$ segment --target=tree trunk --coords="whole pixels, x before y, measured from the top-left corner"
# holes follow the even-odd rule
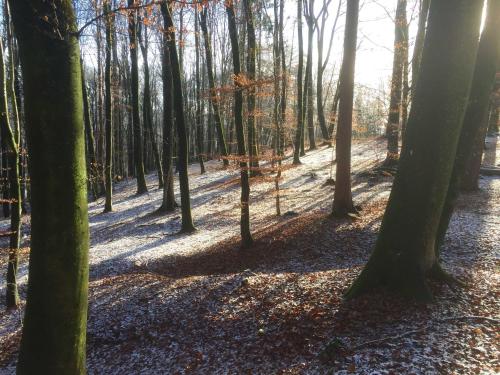
[[[415,42],[412,61],[412,76],[411,93],[412,101],[415,96],[415,93],[418,80],[418,74],[419,74],[422,56],[422,51],[423,51],[426,32],[426,27],[431,0],[420,0],[420,7],[418,27]]]
[[[339,117],[336,138],[336,183],[334,195],[333,212],[334,216],[344,216],[351,212],[355,211],[352,198],[351,185],[351,151],[352,121],[354,86],[355,62],[356,57],[357,37],[359,6],[359,0],[352,0],[347,3],[345,36],[344,37],[344,52],[339,87],[340,102],[339,103]]]
[[[142,134],[142,129],[140,120],[139,99],[139,83],[138,60],[138,53],[137,49],[138,45],[137,30],[137,10],[131,10],[128,19],[129,46],[131,63],[130,74],[132,118],[133,136],[134,160],[136,179],[137,177],[137,194],[140,195],[145,193],[148,191],[145,178],[143,155]],[[135,4],[135,0],[128,0],[129,7],[131,7]]]
[[[297,82],[297,97],[296,101],[297,109],[297,126],[295,136],[293,165],[301,164],[300,157],[301,142],[303,135],[303,91],[302,93],[303,88],[302,84],[303,80],[303,42],[302,19],[302,0],[297,0],[297,17],[298,39],[298,59]]]
[[[15,28],[19,44],[24,84],[27,141],[30,153],[31,201],[32,205],[31,226],[31,246],[27,298],[17,371],[18,374],[85,374],[85,355],[88,275],[88,248],[89,244],[86,189],[84,120],[79,45],[76,33],[77,29],[71,1],[18,1],[10,0]],[[40,19],[47,19],[47,23],[40,23]]]
[[[243,0],[246,20],[248,44],[247,55],[247,77],[249,82],[249,86],[247,89],[247,112],[248,144],[250,167],[250,175],[255,176],[261,174],[259,170],[258,152],[255,127],[255,112],[256,104],[255,100],[256,88],[256,38],[254,25],[252,5],[254,4],[252,0]]]
[[[384,286],[405,295],[428,301],[432,297],[425,280],[440,266],[435,247],[439,226],[455,160],[476,57],[483,1],[457,0],[453,2],[433,1],[430,8],[429,23],[416,92],[408,123],[406,142],[374,251],[363,271],[351,287],[347,296],[353,297],[377,286]]]
[[[386,130],[387,144],[387,155],[384,163],[384,167],[393,167],[397,164],[399,157],[399,134],[401,114],[402,93],[403,73],[405,50],[405,38],[406,12],[407,0],[398,0],[396,12],[395,27],[394,53],[391,86],[389,114]]]
[[[308,25],[308,48],[306,68],[306,82],[307,88],[305,89],[306,93],[306,98],[304,108],[306,108],[307,120],[307,125],[309,140],[309,149],[312,150],[316,149],[315,137],[314,124],[314,115],[313,92],[313,78],[312,74],[313,54],[313,47],[314,21],[312,18],[312,13],[314,2],[313,0],[309,0],[311,13],[309,17],[306,17],[306,21]]]
[[[113,167],[112,163],[113,159],[113,100],[112,93],[111,70],[112,59],[111,59],[113,39],[112,31],[114,20],[114,14],[111,13],[106,16],[106,39],[105,62],[105,131],[106,141],[105,184],[105,191],[106,191],[104,212],[110,212],[113,210],[112,205],[113,184],[112,183],[113,175],[112,177]],[[107,14],[111,9],[110,0],[105,0],[103,9]]]
[[[185,122],[184,103],[182,87],[181,71],[177,53],[175,33],[171,31],[168,36],[169,38],[167,43],[169,52],[171,66],[173,87],[175,94],[173,97],[173,103],[175,112],[177,129],[178,143],[178,162],[179,178],[181,194],[182,224],[181,231],[185,233],[194,231],[195,229],[191,214],[191,209],[189,185],[188,174],[188,140]],[[166,27],[165,30],[174,30],[174,25],[167,0],[161,2],[161,8]]]
[[[203,143],[204,133],[202,117],[202,109],[201,90],[200,67],[200,62],[199,51],[200,47],[199,36],[199,25],[198,8],[195,8],[195,69],[196,91],[196,138],[198,157],[199,162],[200,166],[200,173],[203,174],[205,173],[205,169],[203,157]]]
[[[15,95],[13,96],[12,107],[14,122],[14,129],[11,125],[6,86],[6,74],[4,58],[4,53],[2,41],[0,39],[0,126],[1,126],[8,145],[9,170],[7,175],[9,183],[9,195],[11,203],[10,212],[11,225],[10,226],[10,243],[6,282],[6,307],[9,309],[17,307],[20,301],[18,292],[17,283],[18,253],[20,245],[21,217],[21,194],[19,180],[19,153],[20,135],[19,118],[17,112],[17,107],[15,99]],[[13,73],[12,44],[10,44],[10,50],[9,61],[11,64],[10,95],[14,94],[13,79]],[[7,17],[6,23],[10,31],[10,17]]]
[[[207,25],[207,8],[205,8],[201,11],[200,18],[200,23],[204,39],[207,70],[210,93],[210,101],[212,105],[213,113],[218,139],[219,149],[223,159],[223,164],[226,168],[229,164],[228,155],[228,151],[225,139],[223,123],[220,115],[219,104],[219,98],[216,91],[215,84],[211,45]]]
[[[141,25],[138,31],[143,35],[139,35],[139,40],[141,51],[143,57],[144,75],[144,90],[143,107],[145,131],[146,135],[149,135],[150,140],[159,183],[159,188],[162,189],[164,185],[163,170],[153,124],[153,113],[151,101],[150,72],[148,58],[148,39],[146,26],[144,26],[144,31],[142,34]]]
[[[249,200],[250,192],[248,166],[246,160],[246,151],[243,126],[242,110],[243,106],[243,96],[238,78],[241,73],[240,53],[239,49],[238,38],[234,9],[234,4],[230,3],[225,5],[228,18],[228,26],[230,38],[233,61],[234,85],[235,83],[234,94],[234,110],[235,126],[238,149],[239,160],[241,181],[241,197],[240,201],[241,209],[240,229],[241,233],[243,247],[248,247],[252,245],[253,239],[250,231]]]

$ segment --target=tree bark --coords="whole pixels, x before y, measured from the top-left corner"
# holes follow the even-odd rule
[[[238,149],[240,171],[241,187],[241,195],[240,202],[241,208],[240,229],[243,247],[248,247],[252,245],[253,239],[250,230],[249,200],[250,192],[248,166],[246,159],[246,151],[243,126],[242,110],[243,106],[243,96],[238,78],[241,73],[240,55],[237,30],[234,9],[234,3],[230,2],[225,5],[228,19],[228,26],[231,44],[233,63],[233,72],[235,77],[234,82],[235,86],[234,90],[234,110],[235,126]]]
[[[391,86],[390,103],[388,120],[386,129],[387,145],[387,154],[384,163],[384,167],[393,167],[397,164],[399,157],[399,134],[401,115],[402,92],[403,74],[405,51],[405,38],[406,12],[407,0],[398,0],[396,12],[395,25],[394,53]]]
[[[297,126],[295,136],[293,165],[301,164],[300,157],[301,141],[303,137],[303,88],[302,84],[303,80],[303,42],[302,19],[302,0],[297,0],[297,17],[298,39],[298,58],[297,83],[297,97],[296,101],[297,109]]]
[[[27,298],[17,371],[18,374],[85,374],[85,354],[88,274],[88,248],[89,244],[86,188],[84,119],[79,45],[76,33],[77,29],[71,1],[39,0],[26,1],[10,0],[15,29],[19,43],[24,85],[26,124],[26,132],[30,154],[31,200],[32,205],[31,226],[31,246]]]
[[[195,229],[192,218],[191,211],[188,171],[188,140],[185,121],[184,106],[181,71],[177,53],[175,33],[171,31],[167,43],[171,65],[173,89],[176,94],[173,97],[173,102],[176,119],[178,142],[178,162],[179,178],[181,194],[182,226],[181,231],[184,233],[193,232]],[[174,30],[174,26],[168,1],[166,0],[161,3],[162,14],[164,18],[166,27],[165,30]]]
[[[355,66],[359,7],[359,0],[351,0],[347,3],[345,37],[344,35],[344,52],[339,87],[339,93],[340,97],[338,126],[336,136],[336,183],[334,195],[333,212],[334,216],[344,216],[351,212],[355,211],[352,198],[351,183],[351,152],[352,120]]]
[[[112,31],[114,20],[114,14],[110,13],[111,7],[109,0],[104,0],[104,12],[109,13],[106,17],[106,38],[105,61],[105,131],[106,141],[105,184],[105,191],[106,191],[104,212],[111,212],[113,209],[112,205],[113,183],[112,178],[113,167],[112,163],[113,159],[113,102],[112,92],[111,71],[112,57],[111,59],[113,39]]]
[[[423,300],[429,300],[431,296],[426,280],[440,264],[435,249],[439,225],[453,169],[473,73],[477,50],[483,0],[458,0],[453,2],[433,1],[430,8],[429,23],[417,86],[408,123],[406,142],[374,251],[363,271],[351,287],[346,296],[353,297],[379,285],[408,296]]]
[[[419,19],[413,54],[412,63],[412,75],[411,94],[412,100],[415,96],[415,93],[418,80],[424,44],[426,32],[426,27],[431,0],[420,0],[420,6]]]
[[[203,157],[203,138],[204,132],[203,133],[202,109],[201,90],[200,67],[200,62],[199,51],[200,47],[199,36],[199,25],[198,8],[195,8],[195,69],[196,91],[196,140],[197,146],[198,158],[200,165],[200,173],[203,174],[205,173],[205,169]]]
[[[131,98],[133,131],[133,138],[134,158],[135,172],[137,180],[137,194],[140,195],[145,193],[148,191],[145,178],[143,155],[142,134],[142,130],[140,118],[139,99],[139,82],[138,61],[137,10],[131,10],[128,17],[129,48],[131,64],[130,71]],[[129,7],[134,6],[134,0],[128,0]]]

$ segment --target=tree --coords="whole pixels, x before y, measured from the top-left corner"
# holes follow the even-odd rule
[[[204,40],[207,71],[210,92],[210,96],[209,96],[212,107],[215,124],[218,140],[219,149],[223,159],[223,164],[226,168],[229,164],[227,146],[225,140],[223,123],[221,117],[219,107],[219,99],[215,87],[215,82],[213,69],[212,52],[209,34],[207,24],[207,12],[208,10],[205,6],[200,13],[200,24],[202,31]]]
[[[205,168],[203,158],[203,127],[202,116],[201,93],[200,64],[199,49],[200,51],[199,32],[199,25],[198,8],[195,8],[195,70],[196,92],[196,138],[198,157],[200,165],[200,173],[203,174],[205,173]]]
[[[114,15],[111,11],[111,5],[109,0],[104,0],[104,12],[109,14],[106,17],[106,25],[105,74],[105,120],[106,142],[105,182],[106,189],[105,207],[104,212],[112,212],[112,191],[113,187],[112,180],[113,164],[112,166],[113,156],[113,107],[112,86],[111,77],[112,51],[113,37],[112,32],[114,19]]]
[[[31,221],[31,247],[27,299],[17,373],[22,374],[85,374],[85,355],[88,275],[88,231],[84,125],[80,53],[74,14],[70,0],[59,1],[33,0],[10,0],[15,30],[18,38],[24,85],[26,132],[30,157],[31,197],[32,210]]]
[[[168,45],[169,34],[164,31],[162,37],[162,72],[163,94],[163,139],[162,146],[164,182],[162,204],[158,211],[162,213],[174,211],[177,206],[175,199],[173,180],[174,180],[173,167],[174,135],[173,108],[173,94],[172,75]],[[164,30],[168,30],[168,23],[164,17]]]
[[[357,38],[358,17],[359,9],[359,0],[351,0],[347,2],[346,19],[346,23],[344,39],[344,52],[339,87],[339,116],[336,137],[336,183],[334,195],[333,210],[334,216],[343,216],[355,211],[352,198],[351,185],[351,152],[352,118],[354,87],[354,80]]]
[[[415,95],[415,92],[418,80],[418,74],[420,69],[422,54],[426,32],[426,27],[428,16],[430,4],[431,0],[420,0],[419,23],[418,21],[417,35],[416,35],[412,61],[412,76],[411,95],[412,99]]]
[[[228,21],[228,26],[231,44],[233,63],[234,82],[235,86],[234,91],[234,113],[236,134],[238,149],[240,171],[241,187],[241,194],[240,203],[241,207],[240,230],[243,247],[248,247],[252,245],[253,239],[250,230],[249,203],[250,190],[249,181],[248,165],[246,161],[246,151],[243,126],[242,110],[243,106],[243,97],[240,79],[241,71],[240,55],[237,30],[234,9],[234,3],[229,0],[225,4]]]
[[[494,87],[496,70],[500,61],[500,22],[500,0],[488,0],[487,5],[487,15],[484,28],[480,39],[470,93],[461,131],[452,173],[439,223],[435,246],[436,257],[438,256],[452,215],[455,207],[460,188],[463,187],[463,182],[470,183],[467,179],[471,177],[470,168],[472,163],[477,169],[477,175],[479,175],[481,156],[488,125],[487,118],[490,95]],[[437,266],[436,272],[439,277],[450,281],[450,277]],[[479,159],[477,167],[474,162]],[[477,178],[474,183],[477,187]]]
[[[135,172],[137,180],[137,194],[139,195],[147,192],[147,187],[145,178],[143,156],[142,133],[142,129],[140,120],[139,99],[139,83],[138,60],[137,18],[137,9],[129,10],[128,21],[129,45],[130,58],[131,62],[130,73],[131,100],[132,114],[133,139]],[[128,0],[128,6],[132,8],[135,4],[134,0]]]
[[[19,157],[20,133],[19,120],[16,102],[13,100],[12,107],[14,122],[14,129],[11,125],[7,94],[5,65],[3,45],[0,39],[0,125],[2,129],[2,135],[6,136],[9,154],[9,167],[8,175],[10,203],[11,201],[10,214],[11,223],[10,226],[10,237],[9,254],[7,272],[6,305],[8,309],[17,307],[20,302],[17,285],[18,254],[20,245],[21,225],[21,195],[19,179]],[[10,83],[13,84],[13,54],[12,43],[9,47],[10,51],[9,60],[11,63],[11,76]],[[15,94],[13,97],[13,85],[8,92],[15,101]],[[10,20],[7,18],[7,26],[10,30]]]
[[[293,165],[301,164],[300,159],[300,150],[303,137],[304,122],[303,119],[303,88],[302,84],[303,78],[303,42],[302,19],[302,0],[297,0],[297,17],[298,39],[298,58],[297,83],[297,97],[296,101],[297,111],[297,125],[294,146],[294,152]]]
[[[435,247],[439,225],[451,177],[472,77],[477,48],[483,1],[458,0],[453,2],[433,1],[430,8],[429,22],[417,87],[409,118],[405,145],[400,159],[399,166],[374,250],[367,264],[347,293],[347,297],[353,297],[377,286],[382,286],[406,295],[426,300],[432,297],[425,280],[434,274],[436,269],[440,269]]]
[[[256,39],[252,8],[253,2],[252,0],[243,0],[244,5],[247,29],[248,46],[247,55],[247,77],[249,82],[247,90],[247,113],[248,144],[250,167],[250,173],[252,177],[261,173],[258,170],[259,167],[258,156],[255,123],[255,118],[256,104],[255,100],[256,90]]]
[[[146,135],[149,135],[155,164],[157,171],[159,183],[159,189],[163,188],[164,183],[162,166],[157,143],[156,140],[153,124],[153,111],[151,102],[150,71],[148,57],[148,42],[147,29],[146,25],[142,26],[142,23],[138,30],[140,34],[138,38],[143,58],[144,74],[143,112],[144,126],[146,130]],[[143,27],[145,31],[141,31]]]
[[[314,125],[314,112],[313,89],[313,78],[312,74],[313,56],[313,37],[315,28],[314,5],[314,0],[309,0],[304,9],[305,11],[305,17],[308,28],[308,46],[306,68],[306,75],[304,89],[306,97],[304,100],[304,109],[306,112],[309,141],[309,149],[312,150],[316,149]]]
[[[171,14],[168,0],[164,0],[161,4],[161,9],[165,25],[165,30],[169,33],[167,43],[169,54],[173,88],[176,94],[173,97],[173,103],[176,119],[178,142],[178,165],[181,196],[182,227],[181,232],[187,233],[195,230],[191,214],[191,209],[189,185],[188,172],[188,142],[185,121],[183,92],[181,72],[177,51],[173,20]]]
[[[389,113],[386,130],[387,144],[387,155],[383,165],[390,168],[396,165],[399,158],[399,134],[401,115],[403,76],[404,61],[407,47],[405,42],[406,38],[405,33],[405,29],[407,24],[406,13],[407,0],[398,0],[396,12],[395,23],[394,53],[391,86]]]

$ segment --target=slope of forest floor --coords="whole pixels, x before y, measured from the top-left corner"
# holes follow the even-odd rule
[[[239,247],[239,195],[238,172],[222,170],[216,161],[207,162],[208,172],[200,177],[197,164],[190,166],[193,212],[197,233],[179,236],[180,212],[162,216],[153,214],[161,201],[161,192],[155,186],[155,175],[148,176],[150,194],[134,197],[134,180],[116,185],[114,213],[102,214],[103,201],[89,204],[91,231],[88,343],[88,374],[218,374],[247,373],[252,374],[399,373],[492,373],[500,371],[498,325],[499,298],[500,180],[492,177],[481,178],[481,191],[462,196],[451,224],[442,255],[445,268],[466,282],[465,288],[454,289],[441,285],[432,285],[437,301],[428,305],[418,305],[379,292],[346,303],[341,296],[365,263],[373,247],[392,181],[388,176],[375,177],[360,173],[377,165],[385,155],[382,140],[357,141],[353,148],[353,191],[356,203],[363,207],[358,219],[340,220],[329,217],[334,188],[326,182],[330,175],[332,148],[322,148],[308,153],[301,166],[285,169],[281,183],[282,217],[276,218],[275,211],[274,181],[261,178],[252,182],[251,219],[256,242],[252,248],[243,250]],[[22,308],[17,311],[0,313],[0,373],[13,374],[21,329]],[[25,297],[28,249],[23,248],[20,272],[21,295]],[[499,160],[495,142],[491,138],[484,162],[495,166]],[[2,251],[1,268],[5,270],[6,252]],[[29,220],[26,216],[24,233],[29,234]],[[0,291],[4,295],[5,280],[3,276]]]

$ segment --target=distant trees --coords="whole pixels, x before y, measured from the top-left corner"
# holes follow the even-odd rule
[[[17,37],[22,67],[25,106],[26,130],[30,155],[31,199],[31,247],[27,299],[17,372],[19,374],[85,374],[85,356],[88,272],[88,232],[84,124],[80,52],[71,0],[57,1],[32,0],[28,1],[9,0]]]
[[[374,251],[364,269],[348,291],[347,296],[352,298],[377,286],[383,286],[409,296],[427,300],[432,297],[426,283],[427,277],[438,277],[442,275],[436,243],[445,201],[452,174],[471,82],[478,44],[483,0],[458,0],[453,2],[433,1],[430,8],[428,28],[419,76],[407,128],[406,138],[397,173]]]
[[[356,211],[353,204],[351,186],[351,153],[352,119],[354,88],[354,79],[357,41],[357,35],[359,8],[359,0],[351,0],[347,2],[345,35],[344,36],[344,52],[339,87],[340,100],[339,105],[338,124],[336,136],[336,181],[333,205],[333,214],[336,216],[343,216]]]

